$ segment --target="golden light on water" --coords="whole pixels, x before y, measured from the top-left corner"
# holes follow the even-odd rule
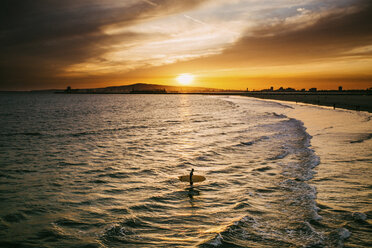
[[[180,84],[184,85],[188,85],[192,83],[194,79],[194,75],[186,73],[182,74],[180,74],[176,79]]]

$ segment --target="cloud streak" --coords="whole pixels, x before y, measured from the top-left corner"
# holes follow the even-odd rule
[[[69,66],[93,59],[98,61],[100,56],[110,51],[115,44],[121,43],[147,40],[150,34],[137,33],[133,31],[128,31],[117,34],[106,34],[104,30],[111,26],[129,27],[135,24],[191,9],[199,5],[202,1],[195,0],[176,3],[170,0],[146,1],[126,1],[122,2],[114,1],[98,1],[90,0],[74,1],[70,0],[62,1],[43,0],[39,1],[25,0],[3,0],[0,18],[0,56],[1,88],[6,89],[11,88],[15,89],[28,87],[33,82],[40,84],[40,87],[47,87],[51,81],[61,81],[67,79],[59,76]]]
[[[152,70],[143,70],[132,72],[129,76],[140,75],[155,75],[160,76],[164,75],[169,71],[180,73],[184,71],[193,71],[207,77],[225,77],[226,82],[229,77],[238,77],[250,79],[260,77],[265,79],[272,78],[287,80],[291,76],[297,80],[302,77],[302,80],[312,81],[321,81],[325,83],[333,81],[346,81],[355,83],[362,82],[365,88],[369,87],[372,80],[372,74],[370,70],[372,59],[371,53],[372,41],[372,25],[369,20],[372,15],[372,4],[361,2],[357,5],[343,6],[330,9],[326,9],[322,12],[315,12],[304,9],[297,10],[299,14],[290,18],[267,20],[264,25],[258,25],[246,31],[245,35],[218,54],[189,61],[176,63],[165,67],[157,67]]]
[[[302,21],[299,17],[297,23],[283,21],[275,24],[269,27],[259,27],[250,32],[232,47],[224,52],[223,57],[230,57],[236,61],[245,61],[249,64],[256,63],[273,65],[280,64],[307,63],[313,60],[342,57],[344,53],[355,48],[372,44],[372,24],[369,20],[372,15],[372,5],[365,5],[334,10],[324,13],[307,14]],[[246,56],[252,57],[248,62]],[[309,24],[309,20],[313,21]]]

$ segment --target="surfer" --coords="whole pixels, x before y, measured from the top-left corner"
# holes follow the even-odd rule
[[[190,173],[190,181],[189,179],[190,183],[190,186],[193,186],[193,182],[192,178],[194,170],[193,167]]]

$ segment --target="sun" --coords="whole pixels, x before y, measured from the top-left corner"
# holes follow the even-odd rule
[[[180,74],[176,79],[180,84],[184,85],[188,85],[193,82],[194,78],[195,77],[191,74],[185,73],[184,74]]]

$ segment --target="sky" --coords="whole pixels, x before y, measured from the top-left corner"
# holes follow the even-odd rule
[[[368,0],[163,0],[36,0],[2,0],[0,14],[0,90],[23,90],[77,88],[91,88],[142,83],[178,85],[177,77],[182,74],[192,75],[194,79],[189,86],[229,89],[257,89],[288,87],[299,89],[316,87],[320,89],[337,89],[339,85],[346,89],[364,89],[372,87],[372,1]]]

